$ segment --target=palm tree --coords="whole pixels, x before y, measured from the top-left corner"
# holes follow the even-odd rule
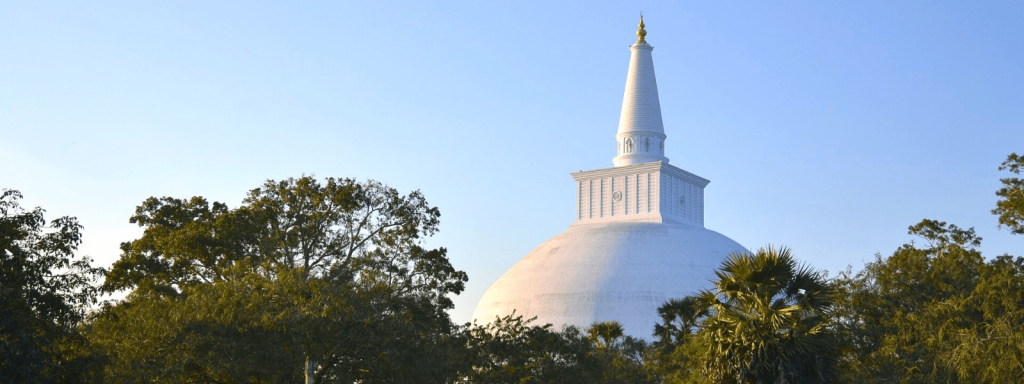
[[[666,303],[659,310],[666,322],[656,330],[681,336],[691,331],[680,327],[690,327],[696,331],[696,341],[706,350],[704,370],[723,381],[748,384],[789,383],[818,383],[827,381],[834,351],[834,337],[829,327],[833,296],[833,290],[824,273],[797,263],[788,248],[769,246],[754,253],[731,254],[715,272],[718,279],[713,288],[679,301]]]
[[[657,346],[669,350],[688,341],[694,334],[698,326],[698,320],[707,316],[709,304],[701,300],[699,296],[689,296],[682,299],[671,299],[657,309],[663,321],[663,324],[656,324],[654,334],[658,339]]]
[[[586,331],[590,339],[599,347],[609,349],[613,347],[618,340],[624,336],[624,330],[622,324],[617,321],[607,321],[603,322],[594,322]]]

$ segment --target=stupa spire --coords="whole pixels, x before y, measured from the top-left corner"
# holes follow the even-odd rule
[[[636,35],[639,39],[630,47],[631,56],[616,139],[618,143],[617,155],[613,160],[615,167],[657,161],[669,162],[664,155],[664,144],[666,137],[664,131],[656,80],[651,52],[654,48],[646,42],[646,32],[642,14]]]
[[[645,29],[644,30],[645,25],[643,21],[643,17],[642,12],[640,16],[640,21],[638,26],[638,30],[636,33],[638,37],[638,43],[645,43],[645,37],[647,33]]]

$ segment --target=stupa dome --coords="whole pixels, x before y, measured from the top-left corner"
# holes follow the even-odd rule
[[[671,298],[680,298],[710,287],[713,271],[729,253],[746,252],[745,248],[726,236],[699,226],[672,223],[638,222],[614,222],[610,223],[573,226],[538,246],[510,269],[486,291],[473,315],[478,322],[487,322],[515,311],[526,318],[537,316],[537,324],[570,324],[585,328],[594,322],[616,320],[623,324],[626,334],[650,339],[659,317],[656,309]]]

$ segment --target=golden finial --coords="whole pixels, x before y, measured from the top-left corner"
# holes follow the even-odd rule
[[[645,38],[645,37],[647,33],[645,29],[644,30],[645,25],[643,21],[643,17],[641,12],[640,18],[640,22],[638,26],[638,32],[637,30],[636,34],[638,37],[638,43],[646,43]]]

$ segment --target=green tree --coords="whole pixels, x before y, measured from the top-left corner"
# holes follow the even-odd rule
[[[76,382],[86,377],[91,360],[84,340],[77,330],[90,306],[96,302],[96,290],[92,282],[102,274],[101,268],[93,267],[88,257],[76,257],[75,253],[82,238],[81,227],[76,218],[65,216],[53,220],[47,225],[42,207],[27,211],[19,203],[22,196],[18,191],[5,189],[0,194],[0,383],[57,383]]]
[[[611,349],[615,347],[625,335],[623,325],[617,321],[608,321],[604,322],[598,322],[591,325],[587,330],[588,339],[595,343],[598,348]]]
[[[978,249],[982,240],[972,228],[965,229],[943,222],[925,219],[909,228],[909,233],[925,240],[921,246],[914,242],[903,245],[887,258],[876,255],[876,260],[855,275],[848,271],[836,280],[842,294],[837,318],[843,347],[839,381],[853,383],[993,383],[1019,382],[1024,369],[1024,266],[1024,258],[1005,255],[985,261]],[[999,216],[999,225],[1008,227],[1015,234],[1024,234],[1024,182],[1019,178],[1004,178],[996,195],[1001,198],[992,213]],[[1024,158],[1013,152],[999,168],[1019,175],[1024,165]]]
[[[535,319],[525,319],[514,313],[482,325],[471,324],[464,330],[471,366],[465,377],[467,382],[484,384],[531,383],[599,383],[603,368],[593,352],[594,346],[576,327],[569,326],[560,331],[551,330],[552,325],[537,326],[529,325]]]
[[[445,311],[453,306],[448,295],[461,293],[467,276],[450,265],[444,248],[428,250],[421,247],[422,239],[436,233],[440,213],[418,191],[404,196],[380,183],[328,178],[323,184],[311,177],[268,182],[251,191],[238,209],[203,199],[148,198],[130,219],[145,229],[141,238],[122,244],[122,256],[113,266],[103,286],[107,291],[134,290],[125,300],[104,310],[92,325],[92,336],[112,360],[106,371],[111,381],[279,382],[305,379],[307,383],[346,382],[442,382],[455,373],[447,368],[460,343],[450,340],[455,328]]]
[[[841,381],[855,383],[957,383],[959,379],[956,369],[947,356],[958,347],[960,335],[977,330],[976,326],[984,322],[984,313],[969,302],[986,268],[983,258],[977,248],[982,243],[973,228],[965,229],[943,222],[927,219],[909,228],[909,233],[926,240],[922,248],[915,243],[906,244],[884,259],[879,256],[855,276],[842,276],[839,281],[843,295],[840,327],[846,348],[841,369]]]
[[[999,216],[999,224],[1008,228],[1015,234],[1024,234],[1024,179],[1013,177],[1000,179],[1004,187],[996,191],[996,195],[1001,197],[992,213]],[[1015,174],[1019,175],[1024,168],[1024,157],[1012,152],[999,168],[1000,171],[1007,170]]]
[[[687,347],[697,349],[697,354],[690,350],[688,355],[702,360],[704,373],[716,381],[741,383],[815,383],[828,381],[832,374],[835,338],[830,326],[834,291],[822,272],[798,265],[788,249],[769,246],[751,254],[731,254],[715,272],[717,277],[713,289],[679,301],[671,301],[659,309],[665,323],[655,329],[661,345],[678,345],[688,341],[696,344]]]
[[[965,302],[957,303],[962,306],[972,308],[975,316],[980,312],[979,319],[954,332],[951,348],[943,348],[940,358],[955,369],[960,382],[991,383],[1006,383],[1019,381],[1024,370],[1024,289],[1024,258],[1003,255],[989,261],[981,269],[978,283]]]
[[[615,321],[594,323],[584,332],[573,326],[566,326],[559,331],[553,330],[551,324],[540,326],[530,325],[535,319],[524,319],[514,313],[485,324],[467,324],[461,335],[465,341],[468,365],[459,368],[462,373],[459,382],[482,383],[559,383],[627,384],[660,383],[660,377],[645,364],[651,351],[647,343],[624,334],[621,324]]]
[[[699,296],[688,296],[680,299],[671,299],[658,308],[658,312],[662,320],[662,324],[656,324],[654,334],[657,340],[654,344],[655,358],[648,361],[647,365],[653,370],[660,374],[665,384],[709,384],[713,382],[712,378],[704,373],[703,364],[708,358],[707,353],[710,350],[701,344],[702,340],[698,340],[695,336],[699,329],[699,320],[708,316],[710,308]]]
[[[843,293],[840,327],[844,346],[840,382],[859,383],[992,383],[1017,382],[1024,371],[1024,295],[1024,258],[1005,255],[986,261],[978,250],[982,239],[972,230],[933,220],[924,220],[910,228],[910,233],[923,238],[925,244],[907,243],[887,258],[878,257],[857,275],[847,274],[838,279]]]
[[[593,353],[603,368],[599,383],[621,383],[625,384],[650,383],[658,383],[662,381],[651,363],[654,353],[652,347],[644,340],[625,335],[623,326],[617,320],[593,323],[586,331],[587,338],[594,346]]]

